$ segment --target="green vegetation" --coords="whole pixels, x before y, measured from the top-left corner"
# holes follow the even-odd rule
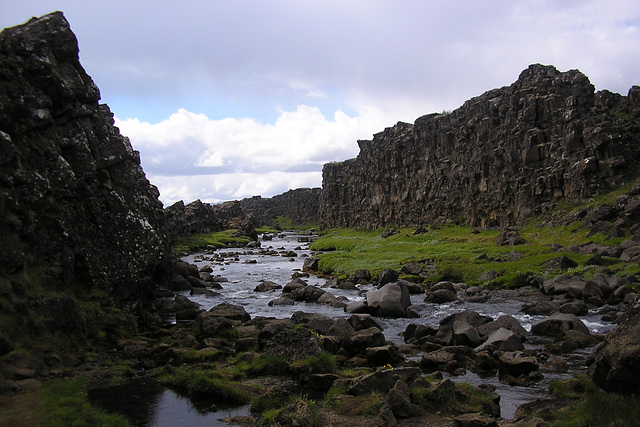
[[[332,388],[327,394],[324,406],[339,414],[348,416],[359,415],[376,415],[379,411],[385,399],[385,394],[375,391],[356,396],[345,394],[337,391]]]
[[[589,377],[583,374],[566,381],[552,381],[550,388],[551,395],[563,399],[576,400],[573,404],[559,414],[553,414],[553,426],[585,427],[590,426],[626,426],[637,425],[640,415],[640,396],[621,396],[616,394],[604,392],[594,385]]]
[[[569,203],[562,199],[552,211],[530,219],[518,232],[527,243],[515,246],[500,246],[496,244],[499,230],[477,230],[464,225],[464,221],[458,219],[420,234],[415,234],[416,229],[404,228],[393,230],[368,230],[334,229],[326,230],[321,238],[310,245],[311,250],[326,252],[320,255],[320,267],[324,273],[337,275],[341,278],[347,278],[359,269],[368,269],[374,276],[387,268],[399,270],[402,266],[411,261],[422,264],[427,274],[420,276],[404,276],[412,282],[426,281],[435,282],[441,280],[464,281],[470,284],[478,284],[494,288],[523,286],[531,283],[537,277],[544,278],[559,274],[580,274],[587,278],[604,267],[615,274],[626,275],[640,273],[640,266],[634,263],[624,263],[615,258],[604,257],[602,267],[585,265],[590,256],[568,251],[560,253],[552,250],[554,244],[565,248],[589,242],[612,246],[618,245],[631,236],[615,237],[602,233],[589,235],[590,231],[583,223],[586,213],[603,205],[614,205],[619,197],[630,193],[637,180],[638,171],[633,170],[629,172],[629,179],[618,188],[595,197],[587,204]],[[578,263],[579,267],[569,270],[554,270],[547,265],[548,260],[565,255]],[[492,278],[485,279],[482,275],[492,271]],[[567,218],[574,218],[573,222],[568,223]]]
[[[199,369],[193,366],[187,366],[173,370],[174,372],[160,376],[159,382],[186,394],[190,397],[217,399],[224,402],[242,404],[249,403],[253,397],[257,395],[259,391],[257,387],[226,380],[218,371],[211,369]]]
[[[269,354],[262,354],[246,367],[246,373],[251,376],[270,375],[287,375],[290,371],[289,361],[282,357]]]
[[[382,231],[342,229],[327,230],[322,237],[309,245],[312,250],[326,252],[320,255],[320,267],[324,273],[337,275],[345,279],[359,269],[368,269],[374,276],[388,268],[399,270],[402,266],[411,261],[420,263],[429,274],[425,277],[411,276],[405,277],[415,282],[422,280],[436,282],[442,280],[463,281],[495,288],[504,287],[518,287],[530,284],[535,276],[550,277],[554,275],[579,273],[587,277],[598,271],[599,267],[585,265],[590,256],[571,252],[560,253],[552,251],[552,244],[558,244],[564,247],[590,242],[611,245],[620,244],[625,238],[612,239],[602,234],[588,236],[588,231],[578,222],[563,226],[546,227],[540,218],[535,218],[518,232],[527,243],[515,246],[497,246],[498,230],[477,230],[467,226],[451,224],[419,234],[410,228],[399,229],[389,237],[383,237]],[[616,259],[604,257],[604,265],[612,271],[622,274],[631,274],[640,271],[638,266],[620,262]],[[578,263],[579,267],[569,271],[562,271],[548,267],[546,262],[563,255],[567,256]],[[594,205],[608,203],[617,196],[618,191],[593,200]],[[482,279],[483,274],[490,271],[495,272],[492,279]],[[517,251],[521,256],[510,256],[512,251]],[[561,209],[570,209],[566,205]]]
[[[304,375],[328,373],[336,373],[338,370],[335,358],[331,353],[323,352],[316,356],[311,356],[305,359],[295,361],[290,365],[293,372],[299,375]]]
[[[244,246],[252,240],[249,237],[238,234],[238,230],[231,229],[212,233],[210,234],[198,234],[186,237],[182,239],[172,247],[177,254],[186,254],[201,250],[208,246],[212,246],[216,248],[221,248],[231,246]]]
[[[43,414],[39,424],[44,427],[89,426],[130,426],[129,422],[124,416],[108,413],[90,405],[87,399],[87,390],[86,381],[79,379],[66,379],[54,380],[42,384],[42,396]]]

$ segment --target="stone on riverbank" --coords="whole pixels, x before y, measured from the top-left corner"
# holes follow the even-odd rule
[[[625,394],[640,394],[640,299],[636,299],[631,308],[620,323],[605,339],[592,355],[589,364],[588,373],[597,385],[605,390]]]

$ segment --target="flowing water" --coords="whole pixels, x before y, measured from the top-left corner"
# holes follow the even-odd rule
[[[293,273],[300,271],[305,256],[309,255],[308,243],[300,243],[296,234],[284,233],[273,237],[273,240],[261,241],[261,249],[230,249],[207,253],[192,254],[182,259],[199,267],[210,266],[213,270],[212,275],[224,276],[229,281],[221,283],[224,289],[215,291],[220,295],[211,296],[183,294],[207,310],[223,302],[243,306],[252,317],[260,316],[280,318],[288,318],[297,311],[321,314],[335,318],[350,316],[341,309],[322,304],[300,302],[287,306],[268,306],[268,302],[280,296],[281,290],[255,293],[254,288],[263,281],[272,281],[284,287],[291,279]],[[411,299],[415,309],[420,315],[421,319],[380,319],[385,327],[384,333],[388,340],[398,344],[404,343],[401,334],[410,322],[438,326],[440,319],[450,314],[470,309],[495,319],[502,315],[512,315],[529,331],[532,324],[545,317],[527,315],[520,312],[521,302],[507,299],[493,298],[486,303],[467,303],[431,304],[423,303],[424,295],[413,295]],[[136,425],[160,426],[175,425],[177,419],[180,425],[227,425],[219,419],[232,415],[245,415],[248,407],[235,408],[213,412],[166,389],[159,388],[154,395],[153,404],[145,406],[146,416],[142,420],[136,421]],[[497,387],[496,392],[501,395],[501,416],[506,419],[512,418],[517,407],[521,404],[544,396],[551,379],[566,379],[585,370],[584,361],[590,349],[572,355],[569,361],[571,372],[564,374],[544,374],[544,380],[530,387],[514,387],[499,382],[497,376],[482,378],[470,372],[462,376],[450,377],[453,381],[461,381],[476,385],[487,383]],[[614,328],[611,324],[601,321],[595,312],[581,318],[592,333],[607,332]],[[327,289],[331,293],[347,303],[364,299],[364,291]],[[303,279],[310,285],[323,286],[327,281],[311,275]],[[544,340],[538,340],[535,344],[528,343],[527,347],[543,345]],[[375,287],[363,286],[362,290],[371,290]]]

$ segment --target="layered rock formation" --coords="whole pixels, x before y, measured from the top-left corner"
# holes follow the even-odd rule
[[[0,35],[0,276],[9,286],[2,286],[3,299],[20,303],[19,315],[32,309],[42,315],[57,308],[71,316],[75,305],[71,300],[50,299],[33,301],[37,289],[64,295],[71,291],[81,298],[107,298],[127,304],[137,303],[150,297],[156,284],[170,279],[171,250],[165,237],[165,216],[158,191],[146,178],[140,164],[139,154],[114,125],[113,116],[108,107],[99,103],[99,90],[79,62],[77,41],[62,13],[56,12],[3,31]]]
[[[245,213],[253,216],[258,224],[272,225],[276,225],[276,219],[281,216],[290,218],[295,225],[303,225],[319,222],[319,210],[320,196],[322,192],[320,188],[299,188],[301,189],[290,190],[282,194],[274,196],[271,198],[263,198],[259,196],[244,199],[240,201],[240,205]]]
[[[358,141],[360,152],[356,159],[324,165],[320,216],[324,227],[382,226],[419,225],[437,221],[463,219],[476,226],[503,226],[520,224],[530,216],[553,208],[559,200],[584,201],[609,188],[618,186],[630,175],[636,173],[636,163],[640,157],[640,87],[634,86],[626,97],[606,91],[595,92],[587,77],[576,70],[561,72],[550,66],[532,65],[510,86],[489,91],[464,103],[460,108],[448,114],[430,114],[417,119],[414,124],[400,123],[374,136],[373,140]]]
[[[217,205],[207,204],[197,200],[185,205],[182,200],[166,208],[169,241],[174,242],[183,237],[198,234],[207,234],[222,230],[235,229],[241,234],[257,240],[256,225],[253,218],[245,214],[239,202],[227,202]]]

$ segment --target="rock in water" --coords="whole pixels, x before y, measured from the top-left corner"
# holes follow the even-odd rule
[[[366,297],[367,307],[371,314],[382,317],[388,317],[393,318],[406,317],[406,310],[411,304],[409,292],[407,288],[401,283],[388,283],[378,290],[367,292]]]

